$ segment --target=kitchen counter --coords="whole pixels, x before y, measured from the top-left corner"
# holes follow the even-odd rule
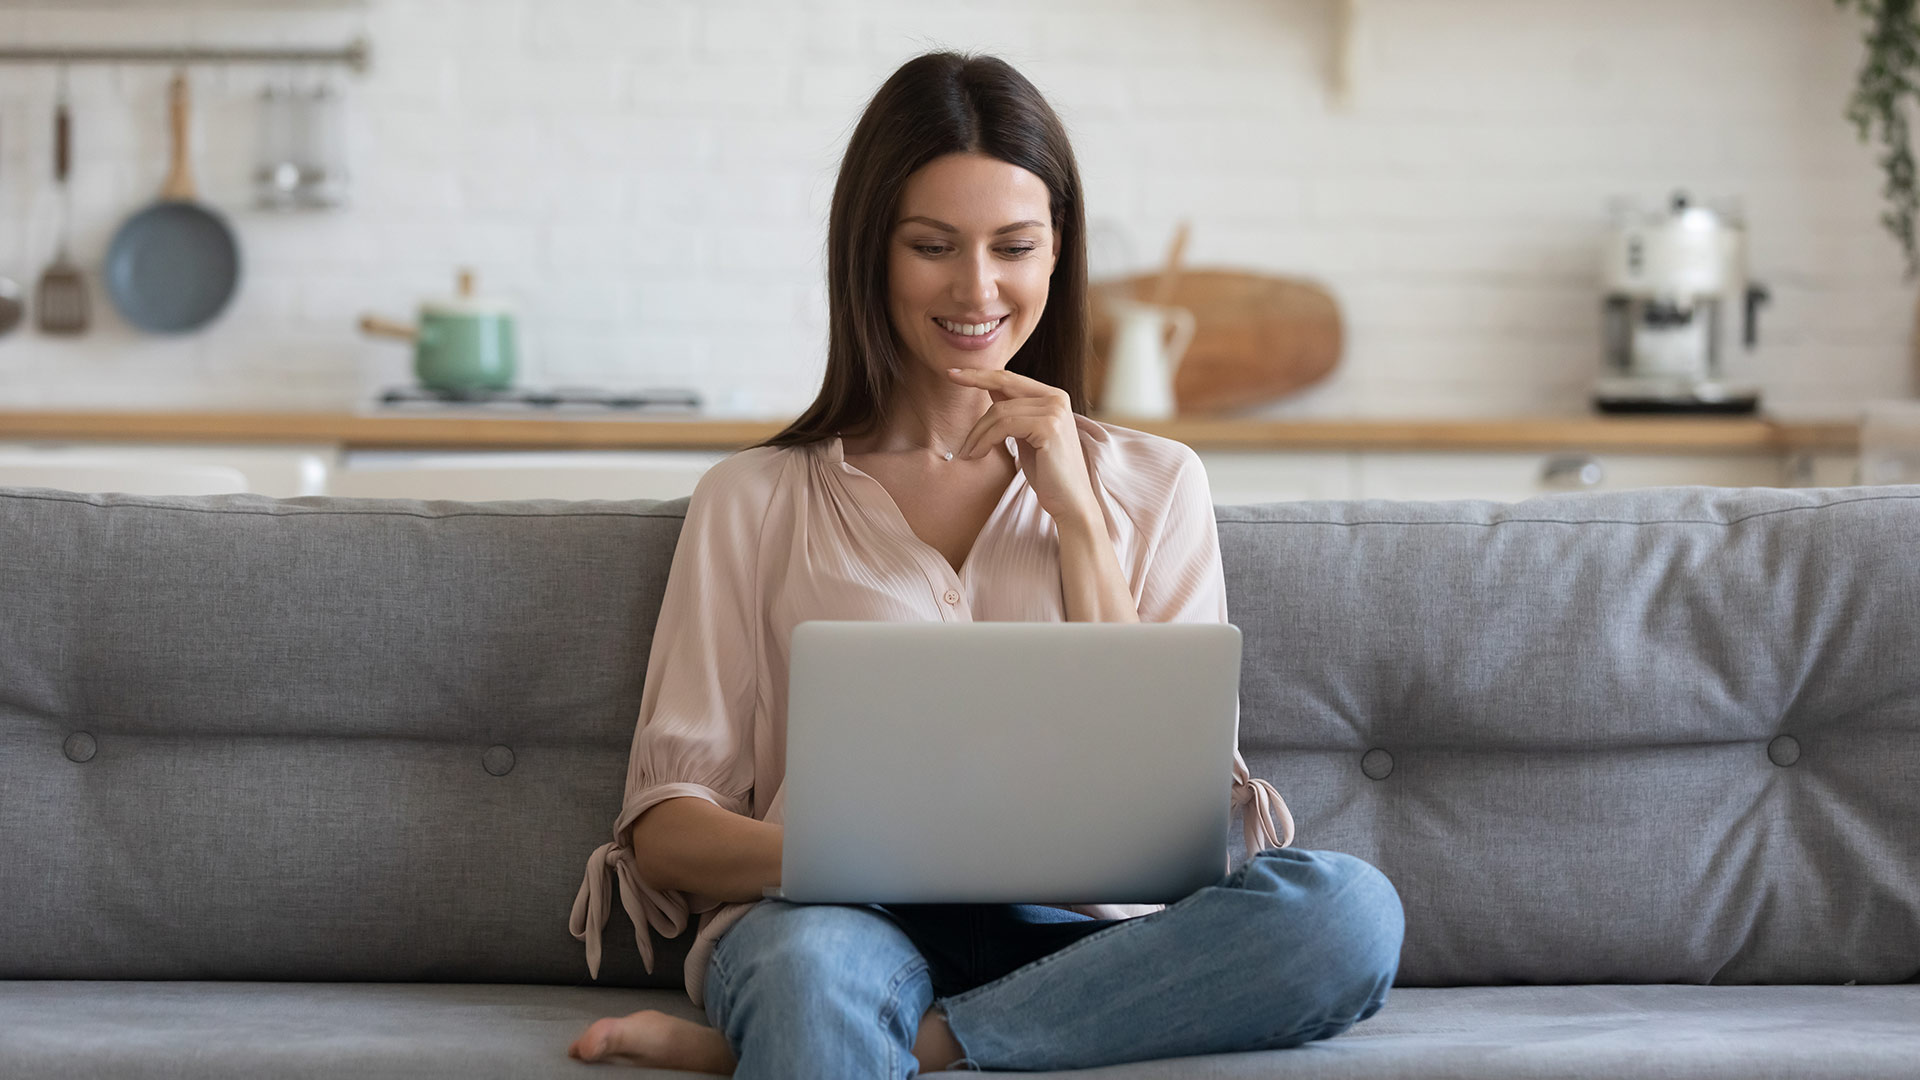
[[[780,431],[786,420],[657,416],[624,418],[441,413],[68,411],[0,411],[0,441],[253,443],[333,443],[350,450],[393,449],[485,450],[490,449],[732,449],[751,444]],[[1637,418],[1570,415],[1496,419],[1342,418],[1265,419],[1179,418],[1165,421],[1113,420],[1118,424],[1173,438],[1201,451],[1364,450],[1427,451],[1751,452],[1857,452],[1859,424],[1846,421],[1786,421],[1764,417]]]

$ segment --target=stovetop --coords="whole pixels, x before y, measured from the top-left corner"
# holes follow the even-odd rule
[[[693,413],[701,410],[702,400],[698,392],[689,389],[665,388],[619,391],[592,387],[514,388],[501,390],[442,391],[418,386],[391,387],[380,394],[377,404],[383,407],[439,409],[449,407],[481,407],[506,411],[539,411],[562,407],[655,412]]]

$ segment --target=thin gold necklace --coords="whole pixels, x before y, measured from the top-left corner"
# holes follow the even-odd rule
[[[948,461],[953,460],[954,452],[950,451],[941,451],[932,445],[922,446],[915,445],[915,448],[935,452],[943,455],[943,460]],[[840,433],[836,431],[836,436],[839,437]],[[844,438],[843,440],[843,454],[844,452]]]

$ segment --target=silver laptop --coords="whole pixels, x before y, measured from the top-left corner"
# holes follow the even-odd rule
[[[799,903],[1171,903],[1225,875],[1242,635],[1227,624],[807,621],[796,626],[791,639],[782,880],[764,894]]]

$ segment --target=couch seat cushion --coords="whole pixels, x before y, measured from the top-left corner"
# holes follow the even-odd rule
[[[0,985],[0,1075],[16,1080],[80,1076],[153,1078],[356,1077],[530,1078],[580,1076],[686,1077],[695,1074],[588,1066],[566,1058],[565,1048],[588,1021],[648,1008],[703,1020],[680,991],[492,984],[2,981]],[[1357,1080],[1658,1077],[1750,1079],[1820,1076],[1910,1080],[1920,1055],[1920,985],[1857,987],[1610,986],[1395,989],[1385,1010],[1337,1039],[1290,1050],[1187,1058],[1053,1074],[1089,1080],[1259,1080],[1294,1078]]]

